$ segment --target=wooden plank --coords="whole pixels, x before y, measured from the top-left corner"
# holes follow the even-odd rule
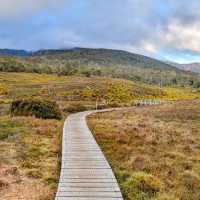
[[[118,184],[116,183],[112,183],[108,182],[104,183],[94,183],[96,184],[92,183],[64,183],[60,182],[59,184],[59,188],[62,187],[75,187],[80,188],[78,187],[87,188],[95,188],[93,187],[98,188],[114,188],[118,187]]]
[[[81,175],[83,174],[77,175],[73,175],[69,174],[71,175],[63,175],[63,177],[61,178],[66,179],[107,179],[108,177],[107,175]],[[114,177],[111,175],[110,174],[109,178],[113,179]]]
[[[75,114],[69,116],[65,122],[63,133],[62,156],[62,161],[60,179],[58,189],[55,200],[123,200],[118,184],[110,166],[98,145],[90,131],[87,126],[85,117],[92,112],[83,112]]]
[[[105,198],[99,197],[56,197],[55,200],[123,200],[123,198],[113,198],[105,197],[107,198],[103,197]]]
[[[80,179],[82,178],[74,179],[70,178],[66,179],[67,178],[62,178],[61,177],[60,182],[71,183],[104,183],[108,182],[111,183],[115,183],[115,179],[109,178],[105,178],[103,179],[104,178],[92,179],[87,179],[89,178],[85,179],[87,178]]]
[[[90,192],[90,191],[93,192],[107,192],[111,191],[120,192],[119,188],[117,187],[113,188],[115,187],[112,188],[112,187],[99,188],[99,187],[94,188],[96,187],[90,188],[92,187],[88,188],[90,187],[86,188],[87,187],[83,188],[85,187],[69,187],[65,186],[67,187],[61,187],[59,188],[59,192],[73,192],[71,191],[76,192],[74,191],[81,192],[87,192],[85,191]]]
[[[113,175],[114,174],[109,171],[111,170],[106,170],[105,172],[101,172],[93,171],[95,169],[92,169],[88,171],[83,171],[86,169],[78,169],[77,173],[76,171],[75,173],[74,169],[62,169],[61,172],[60,178],[64,177],[62,176],[72,175],[76,176],[77,175],[94,176],[94,175],[99,176],[107,176],[109,177]]]
[[[120,198],[122,197],[120,192],[112,191],[104,192],[94,191],[96,192],[90,191],[83,191],[79,192],[81,191],[75,192],[77,191],[73,192],[70,192],[71,191],[67,192],[58,192],[57,196],[60,197],[58,196],[63,197],[74,197],[72,196],[77,197],[103,197],[101,198],[107,197],[116,198]]]

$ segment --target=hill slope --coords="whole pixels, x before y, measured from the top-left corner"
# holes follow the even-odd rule
[[[102,49],[98,49],[78,48],[73,48],[75,49],[63,50],[43,50],[33,53],[33,56],[48,56],[48,58],[51,58],[55,56],[61,59],[61,60],[66,59],[75,60],[76,62],[77,58],[81,64],[88,65],[93,65],[93,64],[101,66],[104,65],[110,66],[114,65],[131,66],[136,66],[146,68],[154,68],[158,69],[163,68],[171,70],[176,70],[176,68],[175,67],[165,63],[152,58],[147,57],[142,55],[132,53],[120,50]]]
[[[184,71],[163,62],[144,56],[127,52],[125,51],[105,49],[95,49],[77,48],[72,49],[62,50],[43,50],[34,52],[30,55],[26,57],[0,56],[0,71],[23,72],[51,73],[55,73],[61,75],[66,75],[83,74],[87,76],[95,75],[102,76],[108,76],[116,78],[122,78],[131,80],[135,80],[143,82],[150,84],[165,85],[179,85],[186,86],[190,85],[196,87],[199,83],[200,79],[199,76],[194,73]]]
[[[184,64],[180,64],[172,62],[169,62],[167,63],[178,68],[182,70],[193,72],[198,73],[200,73],[200,63],[194,63]]]

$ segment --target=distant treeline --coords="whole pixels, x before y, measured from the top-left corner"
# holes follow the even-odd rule
[[[150,84],[154,84],[164,86],[170,85],[189,86],[196,88],[200,88],[200,76],[197,74],[180,70],[167,64],[154,59],[143,56],[122,51],[99,49],[84,49],[76,48],[78,49],[66,50],[50,50],[40,51],[30,56],[23,57],[9,56],[0,56],[0,71],[5,72],[24,72],[39,73],[56,74],[62,76],[72,75],[97,76],[106,76],[131,80],[139,81]]]

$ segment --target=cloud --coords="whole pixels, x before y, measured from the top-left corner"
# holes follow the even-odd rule
[[[200,53],[200,22],[200,4],[199,0],[193,0],[189,2],[185,0],[115,0],[22,0],[0,0],[0,47],[35,49],[46,48],[62,48],[72,46],[99,47],[122,49],[155,57],[162,58],[166,55],[175,54],[182,56],[186,51],[195,54]]]
[[[200,61],[200,12],[199,14],[200,7],[200,3],[198,0],[194,0],[190,2],[183,0],[174,1],[172,0],[166,0],[166,4],[159,4],[159,10],[165,12],[157,12],[155,16],[148,14],[148,21],[144,20],[143,22],[145,29],[142,31],[150,33],[144,38],[139,33],[138,41],[139,45],[136,46],[139,53],[143,53],[148,55],[155,56],[162,58],[167,57],[163,54],[169,55],[171,54],[173,58],[180,56],[179,60],[183,60],[195,58],[195,62],[198,57]],[[151,27],[148,27],[152,20],[157,23]],[[160,19],[158,21],[156,17]],[[152,7],[151,10],[153,12]]]
[[[180,23],[180,22],[175,20],[170,24],[169,24],[168,28],[169,30],[165,37],[167,45],[172,48],[174,48],[178,49],[182,51],[192,51],[200,53],[200,24],[199,22],[195,22],[191,24],[186,24]]]
[[[0,16],[1,20],[4,19],[8,19],[12,18],[12,20],[16,19],[14,17],[24,16],[24,18],[26,14],[30,15],[31,14],[45,9],[56,7],[62,3],[63,3],[63,0],[59,0],[59,4],[57,0],[5,0],[0,0]]]
[[[173,53],[173,54],[177,52],[178,53],[182,56],[184,52],[184,54],[195,54],[196,57],[200,52],[200,23],[199,21],[195,21],[190,23],[184,23],[179,19],[173,19],[169,22],[163,27],[162,27],[158,30],[156,30],[152,37],[147,37],[144,41],[140,43],[140,49],[147,53],[154,55],[160,52]]]

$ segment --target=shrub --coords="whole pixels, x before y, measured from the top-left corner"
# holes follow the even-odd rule
[[[7,95],[8,93],[8,89],[4,86],[5,87],[1,86],[0,87],[0,95]]]
[[[56,185],[57,183],[57,179],[53,177],[48,177],[44,179],[46,180],[45,181],[50,185]]]
[[[133,99],[132,94],[129,87],[128,86],[124,84],[119,83],[117,84],[113,84],[109,85],[108,89],[107,89],[108,91],[106,97],[106,101],[109,106],[115,107],[121,104],[123,104],[130,103]]]
[[[175,195],[171,194],[166,193],[168,194],[163,194],[158,196],[155,200],[179,200],[179,198],[174,196]]]
[[[124,182],[125,181],[130,177],[130,173],[128,171],[124,170],[116,170],[117,178],[119,182]]]
[[[78,103],[73,103],[75,104],[72,104],[66,107],[66,109],[65,107],[63,111],[66,112],[73,113],[86,111],[87,109],[87,107],[82,104]]]
[[[145,173],[146,172],[135,172],[126,180],[124,184],[125,194],[127,195],[127,199],[132,199],[133,196],[135,200],[143,199],[148,199],[156,196],[161,189],[161,184],[160,180],[153,176],[153,175]]]
[[[33,178],[38,179],[42,178],[42,174],[40,170],[29,170],[31,171],[27,172],[27,176],[30,178]]]
[[[45,100],[37,99],[19,99],[13,101],[10,108],[10,112],[12,116],[34,116],[38,118],[49,119],[56,119],[60,120],[62,117],[61,113],[58,106],[55,102]]]
[[[181,182],[179,192],[180,196],[180,200],[195,200],[200,199],[200,179],[199,175],[192,171],[185,171],[180,178]]]
[[[109,106],[105,104],[98,104],[97,109],[100,110],[106,109],[110,107]],[[96,109],[95,107],[94,109]]]

